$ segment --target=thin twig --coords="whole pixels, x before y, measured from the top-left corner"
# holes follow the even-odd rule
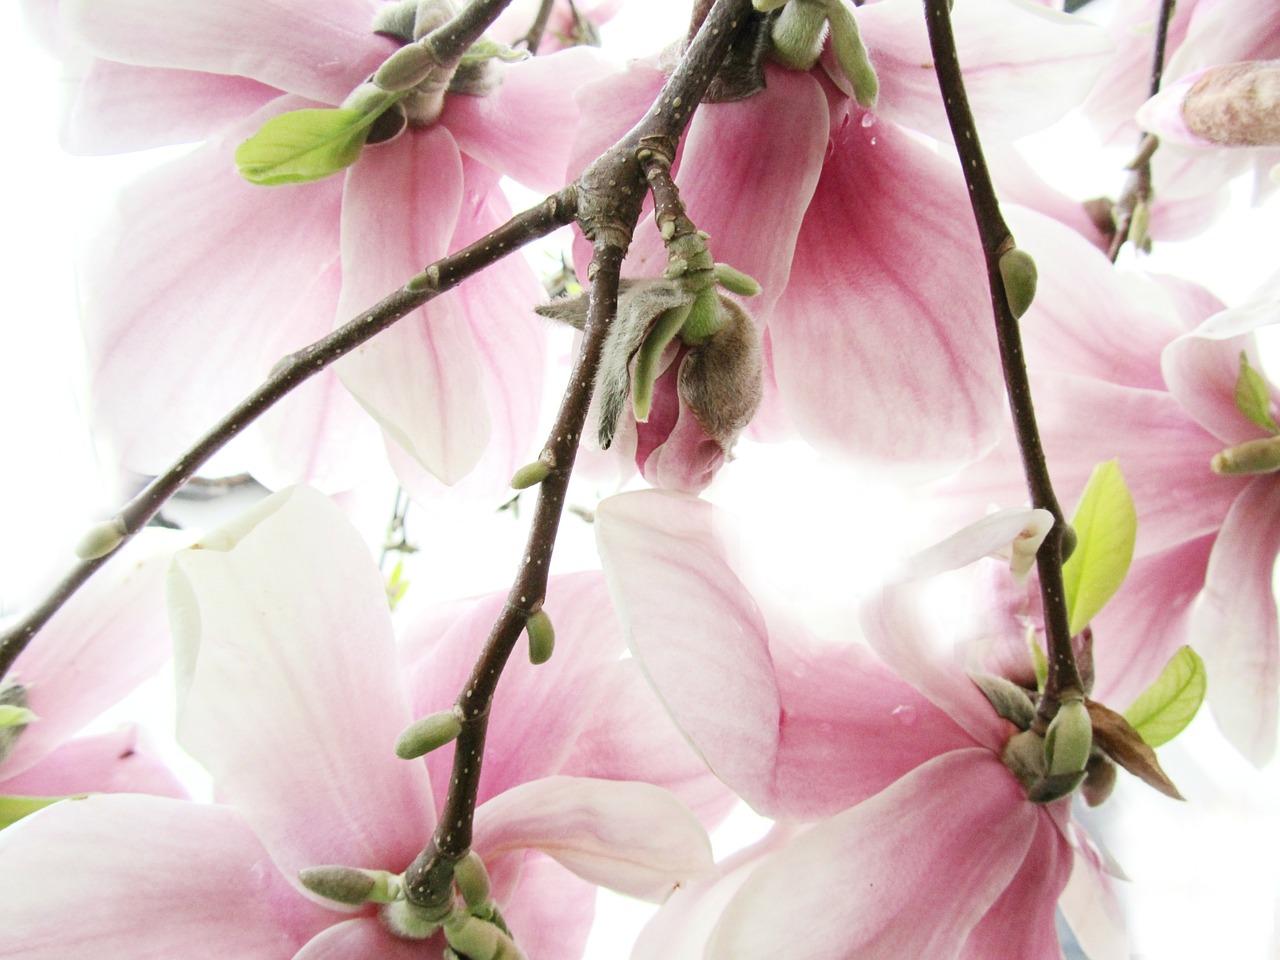
[[[569,188],[554,194],[463,249],[432,264],[405,285],[337,330],[279,361],[265,382],[236,406],[162,474],[154,479],[113,518],[123,535],[120,545],[132,538],[213,455],[292,390],[409,313],[535,239],[573,221],[576,207],[574,190]],[[78,562],[46,598],[0,637],[0,679],[5,675],[32,638],[115,551],[101,557]]]
[[[1062,572],[1062,541],[1065,521],[1052,487],[1035,416],[1017,320],[1010,309],[999,265],[1001,256],[1016,245],[1002,216],[966,95],[951,25],[949,0],[924,0],[926,19],[937,76],[968,189],[986,263],[1004,377],[1025,475],[1033,506],[1051,511],[1055,523],[1036,554],[1049,648],[1049,672],[1039,711],[1045,721],[1052,718],[1061,695],[1084,695],[1071,643]]]
[[[541,0],[540,7],[532,25],[526,34],[522,39],[527,50],[532,55],[536,55],[549,21],[551,11],[555,0]]]

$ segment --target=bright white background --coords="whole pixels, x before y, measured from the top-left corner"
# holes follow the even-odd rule
[[[120,492],[100,469],[84,424],[82,369],[75,294],[74,249],[119,184],[149,159],[67,157],[56,147],[58,68],[26,42],[14,6],[0,4],[0,89],[5,90],[3,300],[0,345],[0,615],[14,612],[69,561],[69,548],[87,519],[110,512]],[[1134,933],[1138,954],[1156,960],[1222,956],[1247,960],[1280,957],[1274,937],[1280,855],[1280,785],[1274,769],[1258,775],[1221,744],[1210,723],[1201,719],[1181,742],[1161,750],[1164,763],[1192,803],[1175,805],[1123,780],[1109,806],[1120,827],[1111,847],[1133,881]],[[911,525],[894,490],[867,486],[798,448],[781,464],[773,450],[746,449],[716,498],[749,513],[748,539],[759,546],[762,567],[778,588],[829,630],[846,612],[849,582],[869,583],[886,560],[905,550],[902,530]],[[1161,246],[1155,263],[1202,281],[1232,304],[1274,270],[1280,223],[1276,201],[1259,211],[1249,209],[1243,189],[1230,220],[1209,243]],[[1128,158],[1082,150],[1080,129],[1047,139],[1040,154],[1080,197],[1114,192],[1122,180],[1117,166]],[[503,525],[477,539],[479,554],[448,565],[460,578],[457,592],[503,585],[521,550],[514,525]],[[646,910],[604,900],[603,935],[592,943],[591,960],[620,957]],[[654,49],[661,39],[643,26],[660,9],[685,10],[688,2],[645,0],[607,30],[606,38],[628,40],[636,53]],[[882,552],[856,569],[837,554],[825,566],[813,561],[849,539],[883,544]],[[590,536],[570,519],[561,563],[571,566],[589,564]],[[727,850],[760,827],[744,817]],[[147,695],[165,704],[164,683],[158,681]],[[496,549],[508,550],[506,562],[490,563]],[[670,34],[683,32],[683,17],[674,18]]]

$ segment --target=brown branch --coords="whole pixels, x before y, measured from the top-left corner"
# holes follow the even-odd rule
[[[337,330],[279,361],[265,382],[228,413],[215,426],[129,502],[113,519],[123,533],[121,545],[136,535],[159,510],[219,450],[296,387],[417,308],[537,238],[573,221],[576,199],[571,188],[551,196],[465,248],[434,263],[402,287]],[[114,554],[115,550],[101,557],[79,562],[42,602],[0,636],[0,679],[5,675],[32,638],[76,591]]]
[[[937,77],[968,189],[986,263],[1003,373],[1024,471],[1033,506],[1051,511],[1054,524],[1036,556],[1049,649],[1049,672],[1039,710],[1044,721],[1051,719],[1063,694],[1084,694],[1071,643],[1062,572],[1062,540],[1066,522],[1053,490],[1035,416],[1018,323],[1010,308],[999,266],[1001,256],[1016,245],[1002,216],[964,88],[951,25],[949,0],[924,0],[926,18]]]

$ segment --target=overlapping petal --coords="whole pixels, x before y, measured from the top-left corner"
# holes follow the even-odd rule
[[[178,669],[180,742],[212,772],[220,794],[242,811],[286,878],[309,865],[338,863],[398,870],[412,860],[434,820],[427,779],[419,765],[396,762],[393,743],[412,717],[397,677],[394,644],[384,588],[362,542],[335,505],[316,492],[299,486],[276,495],[177,558],[170,584]]]
[[[19,774],[0,780],[0,793],[9,795],[50,797],[78,795],[88,793],[140,793],[181,799],[187,796],[186,789],[156,751],[149,738],[134,726],[127,726],[107,733],[71,739]]]

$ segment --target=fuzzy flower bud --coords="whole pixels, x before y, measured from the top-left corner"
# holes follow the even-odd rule
[[[1280,146],[1280,61],[1248,61],[1217,66],[1192,74],[1166,87],[1137,111],[1135,118],[1139,126],[1168,141],[1194,145],[1249,146]]]
[[[394,746],[398,757],[408,760],[420,757],[456,739],[461,731],[461,720],[455,711],[449,710],[432,714],[414,722],[401,733]]]

